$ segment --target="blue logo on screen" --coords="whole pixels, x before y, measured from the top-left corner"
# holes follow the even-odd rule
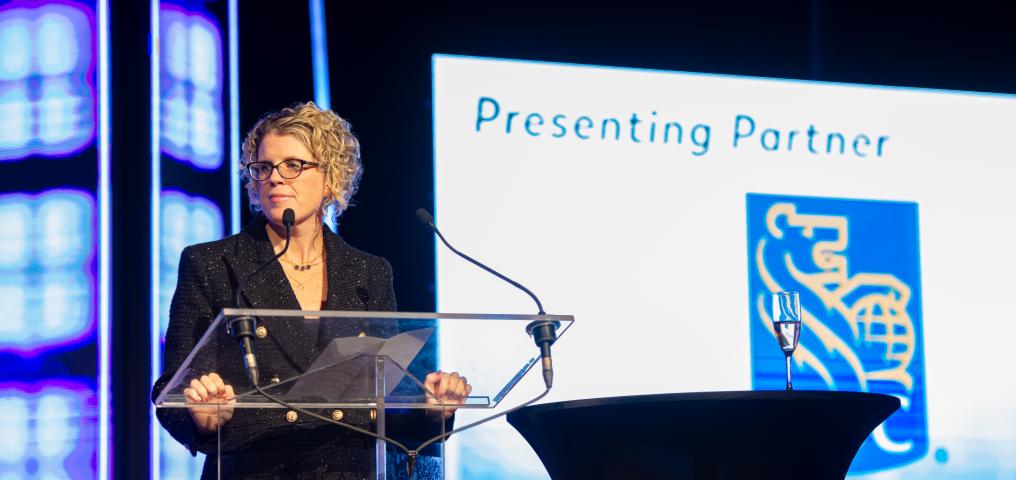
[[[849,470],[855,474],[890,469],[921,459],[928,450],[918,238],[918,214],[917,203],[815,198],[751,194],[747,196],[751,356],[754,389],[783,389],[785,383],[784,360],[770,323],[770,292],[782,290],[800,291],[804,327],[793,364],[795,389],[861,391],[892,395],[901,399],[901,409],[879,426],[863,444]]]

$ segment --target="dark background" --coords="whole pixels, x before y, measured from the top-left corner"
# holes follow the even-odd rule
[[[326,2],[332,109],[351,122],[361,142],[365,172],[355,204],[340,220],[339,232],[353,245],[388,258],[394,266],[400,311],[434,310],[434,240],[413,216],[417,207],[433,207],[430,55],[439,53],[812,80],[1007,93],[1016,93],[1016,17],[1004,3],[821,1],[802,0],[782,2],[616,2],[604,7],[587,4],[540,4],[482,7],[475,4],[361,5],[357,2]],[[148,163],[149,136],[147,123],[150,80],[147,70],[148,2],[111,0],[113,115],[114,218],[128,219],[114,235],[114,473],[123,479],[148,476],[148,371],[127,358],[148,358],[148,293],[135,286],[148,284]],[[314,97],[307,2],[240,2],[239,20],[240,138],[265,112]],[[457,245],[481,258],[478,246]]]
[[[461,5],[350,8],[348,3],[327,5],[332,108],[351,122],[362,143],[365,172],[355,206],[342,217],[340,231],[351,243],[388,258],[394,265],[400,310],[433,311],[434,262],[431,235],[414,221],[415,208],[433,206],[430,55],[441,53],[827,81],[1016,93],[1016,17],[1001,9],[939,6],[926,2],[892,6],[882,2],[727,2],[617,3],[602,7],[586,5],[543,5],[484,8]],[[302,56],[287,49],[266,49],[255,59],[259,49],[243,33],[258,14],[247,9],[241,11],[242,71],[241,129],[246,129],[262,111],[311,97],[309,76],[296,88],[267,88],[256,75],[242,75],[254,68],[310,73],[284,55]],[[482,256],[475,246],[457,245],[466,251]],[[283,68],[267,59],[286,61]]]

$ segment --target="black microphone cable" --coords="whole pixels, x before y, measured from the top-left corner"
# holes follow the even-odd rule
[[[259,384],[259,370],[251,341],[253,337],[257,319],[250,315],[243,315],[227,320],[226,329],[228,334],[240,343],[241,351],[243,355],[245,370],[251,382],[256,388]],[[236,307],[241,309],[242,290],[256,274],[286,253],[289,247],[291,238],[291,230],[295,222],[295,211],[288,207],[283,213],[282,219],[286,232],[284,248],[270,260],[261,264],[252,272],[244,278],[243,282],[238,284],[234,294]]]
[[[268,393],[259,385],[258,368],[251,341],[256,323],[256,318],[249,315],[243,315],[230,320],[227,324],[227,332],[235,339],[241,343],[241,349],[244,356],[244,364],[250,380],[255,390],[263,397],[271,402],[310,417],[379,439],[397,447],[406,453],[409,458],[410,477],[412,477],[413,464],[419,450],[412,450],[396,440],[350,424],[344,423],[291,404]],[[235,305],[240,309],[242,297],[241,293],[244,286],[260,271],[285,254],[289,247],[291,239],[291,230],[295,222],[295,213],[293,209],[286,209],[283,213],[283,224],[286,230],[285,243],[283,249],[270,260],[262,264],[244,279],[243,283],[238,284],[235,294]]]
[[[385,442],[396,447],[407,455],[407,463],[408,475],[411,480],[414,474],[415,463],[420,453],[428,446],[452,435],[475,427],[506,415],[528,406],[540,400],[550,392],[550,388],[546,388],[540,395],[522,404],[507,410],[464,426],[433,437],[423,442],[416,449],[410,449],[400,442],[390,437],[378,434],[357,426],[335,420],[331,418],[297,406],[268,393],[260,385],[254,385],[254,389],[263,397],[273,403],[324,422],[345,428]]]
[[[556,340],[556,330],[560,323],[543,320],[536,320],[527,325],[526,331],[534,340],[541,352],[541,359],[544,381],[548,390],[553,386],[553,367],[550,347]],[[521,290],[532,298],[538,309],[538,316],[546,314],[540,301],[534,293],[524,286],[467,255],[459,251],[448,242],[437,227],[431,214],[423,208],[418,208],[416,212],[416,217],[433,231],[447,248],[459,256]]]
[[[533,336],[535,341],[540,348],[541,353],[545,386],[545,390],[537,396],[517,406],[466,425],[433,437],[420,444],[416,450],[418,452],[433,443],[449,437],[454,434],[473,428],[509,414],[531,405],[548,395],[552,387],[553,379],[553,373],[549,347],[556,341],[556,329],[560,323],[546,320],[537,320],[527,325],[526,330],[529,335]],[[426,209],[420,208],[416,211],[417,218],[434,232],[446,247],[459,256],[521,290],[531,297],[537,305],[539,315],[546,315],[540,300],[528,288],[461,252],[452,246],[441,233],[434,223],[433,217]],[[411,465],[415,458],[413,454],[410,459]]]
[[[293,405],[266,392],[257,382],[253,382],[254,389],[263,397],[274,403],[307,416],[360,433],[385,442],[396,447],[406,453],[409,479],[414,478],[415,463],[420,452],[429,445],[453,435],[499,418],[531,405],[545,397],[550,392],[552,383],[552,370],[548,378],[547,370],[549,366],[549,347],[556,338],[555,333],[558,322],[544,321],[534,321],[526,327],[527,333],[535,336],[541,347],[541,355],[544,355],[544,377],[546,388],[541,394],[515,407],[430,438],[414,449],[410,449],[396,440],[350,424],[340,422],[333,419]],[[537,304],[540,316],[545,314],[539,299],[527,288],[483,264],[460,252],[449,244],[433,223],[432,217],[423,209],[418,209],[417,215],[424,223],[431,227],[446,246],[460,256],[527,293]],[[287,236],[285,248],[274,258],[279,258],[287,250],[289,243],[290,223],[287,227]],[[258,271],[266,265],[264,264],[248,276],[248,280]],[[238,287],[237,300],[238,305],[240,296]],[[286,214],[292,210],[284,211],[284,224]]]

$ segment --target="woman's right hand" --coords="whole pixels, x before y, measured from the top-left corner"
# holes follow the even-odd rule
[[[212,372],[192,380],[189,387],[183,391],[190,414],[199,431],[206,433],[214,432],[232,418],[234,407],[236,402],[233,387],[225,383],[217,373]]]

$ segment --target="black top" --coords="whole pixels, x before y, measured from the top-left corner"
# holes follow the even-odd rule
[[[554,480],[615,478],[733,480],[747,479],[802,480],[844,479],[854,456],[872,430],[900,407],[899,399],[887,395],[853,392],[799,391],[746,391],[644,395],[580,400],[531,406],[509,414],[507,419],[530,443]]]
[[[301,415],[296,422],[288,422],[285,409],[238,409],[221,430],[222,473],[224,478],[362,478],[362,473],[372,469],[375,439]],[[240,233],[217,241],[190,246],[182,251],[177,287],[172,300],[164,353],[164,374],[153,387],[153,399],[159,394],[222,309],[234,307],[234,287],[262,264],[276,255],[266,232],[266,219],[261,215]],[[358,310],[391,311],[396,309],[390,264],[384,259],[355,249],[325,226],[323,235],[327,272],[327,294],[323,310]],[[262,379],[274,377],[288,378],[304,371],[329,339],[361,333],[385,338],[397,333],[351,321],[334,326],[335,331],[314,333],[294,324],[303,320],[296,318],[291,329],[283,322],[273,322],[267,337],[253,339]],[[251,309],[302,309],[279,262],[275,260],[252,278],[241,293]],[[172,436],[191,450],[209,453],[201,478],[215,478],[216,434],[200,434],[186,409],[159,408],[156,417]],[[211,339],[218,342],[217,372],[228,383],[240,383],[245,377],[239,347],[222,331]],[[422,440],[439,431],[440,425],[420,414],[404,415],[388,412],[387,434],[402,441],[407,431]],[[344,411],[343,421],[373,430],[369,411]]]

